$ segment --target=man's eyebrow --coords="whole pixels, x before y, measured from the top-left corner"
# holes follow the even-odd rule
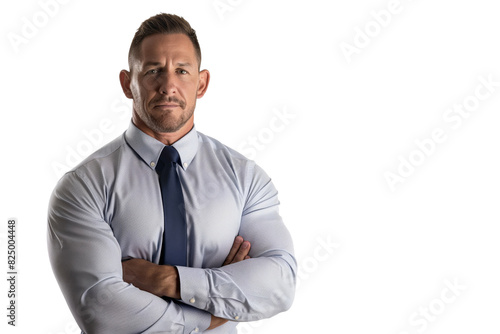
[[[145,63],[144,62],[143,67],[153,67],[161,65],[161,63],[159,62],[153,61],[149,61]]]
[[[162,63],[161,62],[153,61],[148,61],[143,64],[144,69],[146,67],[154,67],[162,65]],[[181,67],[192,67],[193,65],[189,62],[178,62],[177,61],[176,66]]]

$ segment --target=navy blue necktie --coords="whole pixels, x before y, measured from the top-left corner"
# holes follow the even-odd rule
[[[160,260],[160,264],[186,266],[187,262],[187,232],[185,220],[185,208],[181,185],[176,170],[176,164],[180,162],[180,158],[176,149],[171,146],[165,146],[161,154],[156,168],[159,178],[163,204],[164,218],[164,234],[162,252]]]

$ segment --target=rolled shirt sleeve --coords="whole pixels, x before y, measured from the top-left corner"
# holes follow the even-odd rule
[[[237,263],[218,268],[198,268],[178,267],[181,284],[181,297],[183,302],[223,318],[235,321],[253,321],[271,317],[290,308],[294,297],[297,267],[293,252],[293,245],[291,237],[279,214],[279,203],[276,190],[270,179],[261,168],[254,164],[250,164],[245,185],[246,202],[242,214],[239,234],[246,240],[251,242],[250,259]]]
[[[93,183],[77,170],[65,175],[59,182],[51,196],[48,215],[48,247],[50,260],[54,273],[72,313],[81,329],[87,333],[187,333],[203,331],[209,327],[211,317],[209,313],[186,305],[181,305],[171,300],[164,300],[123,281],[122,277],[121,250],[110,226],[104,219],[102,214],[106,202],[102,195],[96,192]]]

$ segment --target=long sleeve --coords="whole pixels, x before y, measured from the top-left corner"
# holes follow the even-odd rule
[[[295,288],[296,263],[293,253],[293,245],[290,234],[283,223],[278,211],[279,203],[276,190],[268,176],[257,166],[253,164],[249,179],[245,183],[245,193],[246,201],[242,215],[239,234],[246,240],[251,242],[251,259],[219,268],[207,269],[178,267],[181,284],[181,298],[187,304],[209,312],[217,316],[235,321],[252,321],[270,317],[288,309],[293,301]]]
[[[79,326],[87,333],[189,333],[193,331],[204,331],[210,324],[210,314],[192,307],[159,298],[147,292],[142,291],[122,280],[121,250],[110,226],[105,220],[103,213],[106,201],[102,194],[95,191],[95,185],[77,170],[65,175],[57,185],[50,200],[48,216],[48,245],[49,255],[53,270],[65,298]]]

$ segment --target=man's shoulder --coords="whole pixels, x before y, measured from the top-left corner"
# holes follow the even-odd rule
[[[246,157],[242,154],[228,146],[222,143],[218,140],[210,136],[204,134],[200,132],[197,132],[200,145],[202,150],[207,150],[212,152],[220,156],[238,160],[244,162],[253,163],[253,161]]]
[[[99,169],[112,164],[116,161],[116,156],[127,144],[124,138],[124,134],[122,134],[107,144],[103,146],[87,157],[76,166],[70,170],[70,173],[75,172],[79,174],[92,169],[99,168]]]
[[[226,169],[226,170],[238,175],[249,182],[255,182],[255,180],[264,180],[264,182],[268,182],[270,178],[266,173],[255,161],[248,158],[242,154],[222,143],[218,140],[199,132],[198,133],[199,147],[197,155],[201,153],[203,157],[201,160],[207,159],[211,161],[217,160],[218,165],[230,167]]]

